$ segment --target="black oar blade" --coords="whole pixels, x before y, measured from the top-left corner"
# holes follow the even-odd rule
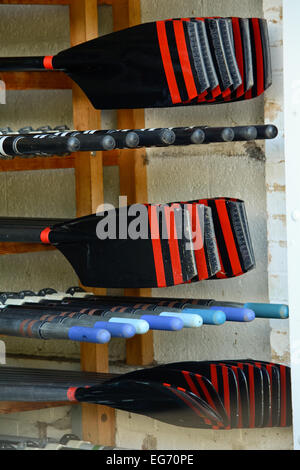
[[[78,388],[75,393],[76,400],[80,402],[102,404],[118,409],[151,417],[160,421],[177,426],[208,429],[215,425],[217,426],[220,418],[205,402],[195,395],[181,388],[176,387],[166,383],[161,383],[150,381],[143,381],[124,379],[104,383],[102,386],[95,386],[87,388]]]
[[[84,286],[93,287],[163,287],[182,284],[188,281],[198,274],[194,256],[192,240],[191,226],[188,214],[177,207],[170,211],[169,206],[157,205],[144,205],[138,204],[136,208],[136,215],[132,215],[135,206],[109,211],[98,216],[94,215],[77,219],[67,224],[57,225],[52,228],[54,232],[78,233],[78,242],[63,243],[55,243],[56,247],[62,252],[72,265]],[[109,228],[115,226],[115,233],[105,233]],[[87,236],[86,242],[83,235]]]

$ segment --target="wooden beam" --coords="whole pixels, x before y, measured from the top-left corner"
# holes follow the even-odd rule
[[[55,89],[72,89],[72,81],[65,73],[56,71],[33,71],[31,72],[0,72],[0,80],[4,81],[7,90],[31,90],[42,89],[46,90]]]
[[[120,150],[119,160],[120,195],[127,196],[127,204],[139,203],[144,203],[148,201],[147,182],[146,153],[145,149],[137,149],[133,150]],[[153,335],[151,331],[145,335],[137,335],[126,342],[126,358],[127,364],[134,365],[147,365],[153,363],[154,356],[153,345]],[[115,31],[136,25],[141,23],[141,19],[140,0],[121,0],[113,3],[113,9],[114,29]],[[118,110],[118,128],[145,128],[145,121],[144,110],[139,109],[135,110]],[[138,295],[151,296],[151,289],[125,289],[125,295]]]
[[[15,171],[27,171],[38,170],[59,169],[74,168],[75,164],[75,159],[73,155],[63,157],[40,157],[26,158],[16,157],[10,160],[0,160],[0,172]]]
[[[41,409],[72,405],[74,403],[68,402],[10,402],[0,401],[0,414],[19,413],[19,412],[39,410]]]
[[[77,216],[83,216],[97,211],[97,207],[103,202],[103,177],[102,152],[96,152],[94,157],[90,152],[80,152],[75,154],[76,199],[77,203]],[[90,404],[82,404],[82,423],[83,439],[95,443],[106,445],[114,445],[115,437],[115,415],[114,410],[108,407]],[[71,46],[98,37],[98,19],[97,0],[73,0],[70,6],[70,20]],[[74,128],[80,130],[100,128],[100,112],[94,109],[81,89],[74,82],[73,87],[73,114]],[[83,370],[101,372],[108,371],[108,346],[85,343],[81,343],[81,364]],[[95,292],[106,293],[100,289]]]
[[[0,4],[10,5],[70,5],[72,2],[72,0],[0,0]],[[113,2],[118,2],[118,0],[97,0],[98,5],[112,5]]]
[[[3,242],[0,243],[0,244],[0,255],[17,254],[32,252],[49,251],[56,249],[54,248],[56,247],[43,245],[42,244],[26,243]]]
[[[16,157],[10,160],[0,160],[0,172],[17,171],[49,170],[54,169],[66,169],[75,167],[75,160],[74,153],[70,155],[65,157],[51,156],[53,157],[40,157],[26,158]],[[116,150],[108,151],[103,152],[103,166],[117,166],[119,163],[119,152],[116,148]]]

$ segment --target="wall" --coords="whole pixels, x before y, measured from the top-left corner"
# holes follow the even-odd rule
[[[268,213],[272,188],[266,191],[266,184],[273,184],[271,165],[266,161],[265,144],[255,143],[218,144],[206,146],[147,150],[149,203],[222,196],[236,197],[245,200],[257,263],[256,269],[240,278],[223,281],[207,281],[188,286],[153,291],[153,295],[217,298],[227,300],[247,300],[268,301],[273,267],[282,254],[277,251],[271,253],[273,240],[268,245],[268,230],[272,230]],[[123,412],[117,412],[117,445],[121,447],[155,449],[289,449],[292,445],[291,429],[268,429],[262,430],[206,431],[175,428],[153,420]],[[155,360],[161,362],[184,360],[226,359],[248,357],[269,361],[273,355],[270,339],[275,330],[267,320],[257,320],[249,324],[230,323],[220,326],[203,326],[199,331],[189,330],[178,333],[154,332]],[[0,215],[26,215],[73,216],[75,212],[74,197],[74,175],[72,170],[55,171],[0,175],[1,206]],[[68,45],[67,11],[65,7],[0,7],[8,20],[0,32],[0,53],[15,55],[52,53]],[[1,289],[38,289],[47,285],[61,290],[77,282],[74,274],[64,259],[57,252],[0,257]],[[196,125],[238,125],[264,122],[264,96],[248,102],[207,107],[190,107],[173,110],[146,110],[146,127],[157,127]],[[71,124],[71,98],[69,92],[9,92],[7,106],[1,106],[0,127],[10,124],[14,129],[24,125]],[[263,0],[233,0],[227,1],[189,0],[184,2],[177,0],[142,0],[142,21],[185,16],[263,16]],[[31,355],[56,359],[51,365],[69,368],[78,368],[79,346],[70,342],[41,342],[11,338],[6,340],[11,363],[20,363],[16,355],[26,355],[32,365]],[[21,423],[42,421],[48,423],[49,432],[62,432],[51,425],[64,419],[64,429],[73,427],[70,408],[58,409],[0,417],[0,434],[9,422],[15,429],[26,430]],[[115,202],[118,195],[118,168],[105,168],[105,202]],[[125,342],[115,339],[110,346],[110,358],[116,362],[125,358]],[[29,41],[26,27],[16,35],[14,21],[28,21],[29,16],[36,26]],[[100,31],[110,30],[111,22],[109,9],[101,8]],[[113,127],[115,114],[106,112],[102,115],[103,127]],[[271,267],[268,272],[268,256],[273,255]],[[28,427],[27,432],[38,432],[38,427]],[[44,367],[50,367],[49,363],[43,360]],[[267,158],[272,152],[267,149]],[[272,114],[267,116],[272,122]]]

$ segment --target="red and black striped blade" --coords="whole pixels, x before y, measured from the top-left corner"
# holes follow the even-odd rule
[[[161,383],[149,380],[133,380],[120,377],[120,381],[116,379],[108,381],[99,386],[95,386],[87,388],[79,388],[76,390],[75,397],[77,401],[87,403],[103,404],[118,409],[151,417],[160,421],[177,426],[206,429],[210,429],[214,426],[218,426],[220,417],[199,397],[189,392],[184,388],[173,386],[167,383]]]
[[[250,422],[250,410],[249,393],[248,382],[245,374],[243,370],[237,366],[231,364],[225,361],[221,362],[216,361],[215,363],[229,367],[232,369],[236,377],[238,388],[238,402],[239,400],[238,409],[238,415],[239,417],[237,427],[240,428],[249,428]]]
[[[216,428],[223,428],[228,426],[228,417],[219,396],[210,381],[204,376],[190,372],[189,371],[173,369],[167,365],[159,366],[153,368],[134,371],[124,375],[123,379],[148,380],[163,383],[170,386],[183,389],[199,397],[211,407],[216,415],[219,416],[219,422]]]
[[[263,374],[260,368],[250,363],[245,361],[241,362],[237,361],[226,361],[226,363],[231,364],[237,366],[242,369],[248,381],[249,397],[250,415],[250,419],[249,428],[263,427],[264,419],[264,389]]]

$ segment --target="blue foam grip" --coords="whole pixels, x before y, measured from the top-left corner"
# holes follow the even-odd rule
[[[129,338],[133,337],[136,333],[136,329],[132,324],[120,323],[106,322],[102,321],[99,321],[94,324],[94,328],[101,328],[106,330],[110,333],[112,337],[118,337]]]
[[[211,309],[214,310],[220,310],[220,309],[225,313],[226,317],[226,321],[245,322],[249,322],[254,320],[255,319],[255,315],[254,311],[248,308],[243,308],[220,306],[212,306]]]
[[[111,334],[107,330],[94,328],[82,327],[78,326],[74,326],[69,329],[68,336],[70,340],[78,341],[82,342],[99,343],[103,344],[109,342],[111,338]]]
[[[256,317],[261,318],[265,318],[284,319],[289,318],[289,309],[288,305],[282,304],[277,304],[255,303],[245,303],[243,307],[252,309],[255,313]]]
[[[224,324],[226,321],[226,315],[218,306],[218,309],[209,309],[211,308],[199,310],[198,309],[200,317],[201,316],[203,320],[203,324],[217,325]],[[188,309],[183,309],[183,313],[190,313],[194,312],[195,314],[195,309],[191,309],[187,308]]]
[[[169,317],[165,316],[162,317],[157,315],[143,315],[141,318],[148,322],[151,330],[156,330],[173,331],[177,331],[182,329],[184,325],[184,322],[180,319],[182,318],[173,317],[171,313]]]

